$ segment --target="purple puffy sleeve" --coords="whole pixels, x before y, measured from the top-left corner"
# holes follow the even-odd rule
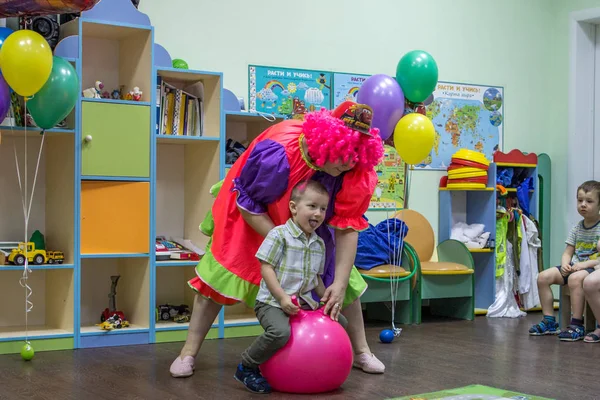
[[[288,159],[284,147],[280,144],[271,140],[264,140],[256,145],[252,150],[241,170],[240,175],[233,180],[233,191],[238,191],[237,205],[248,212],[254,214],[261,214],[267,212],[267,206],[279,198],[287,189],[290,170]]]

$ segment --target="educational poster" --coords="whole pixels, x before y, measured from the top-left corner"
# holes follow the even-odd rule
[[[405,172],[405,166],[394,147],[385,144],[385,153],[383,161],[376,168],[378,179],[378,183],[370,202],[369,210],[397,210],[403,208],[404,202]]]
[[[433,100],[426,108],[427,115],[433,122],[436,132],[434,146],[430,155],[423,163],[415,166],[415,168],[440,170],[446,170],[451,161],[452,154],[461,148],[479,151],[485,154],[488,159],[492,160],[494,151],[498,149],[502,150],[504,106],[504,95],[502,87],[498,87],[447,82],[439,82],[433,94]]]
[[[336,108],[338,105],[347,100],[357,102],[357,98],[358,92],[365,80],[369,78],[369,75],[338,73],[333,73],[333,108]]]
[[[332,76],[331,72],[250,65],[249,70],[249,110],[273,114],[278,114],[288,118],[324,107],[327,109],[331,109]]]

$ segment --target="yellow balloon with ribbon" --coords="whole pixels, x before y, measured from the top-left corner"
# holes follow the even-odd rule
[[[433,147],[435,136],[435,129],[433,124],[429,118],[419,113],[411,113],[402,117],[398,122],[394,130],[394,144],[396,149],[402,160],[408,164],[414,165],[419,163],[426,159]]]
[[[37,32],[30,30],[18,30],[8,36],[5,40],[0,49],[0,66],[3,76],[10,87],[18,94],[24,97],[30,97],[39,91],[44,85],[50,76],[53,62],[52,51],[47,41]]]

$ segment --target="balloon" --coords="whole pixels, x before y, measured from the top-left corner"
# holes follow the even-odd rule
[[[79,78],[73,66],[67,61],[60,57],[54,56],[51,74],[43,87],[28,101],[27,106],[37,126],[43,129],[49,129],[54,127],[68,115],[73,109],[78,98],[79,90]]]
[[[334,321],[323,313],[324,307],[314,311],[300,310],[296,315],[290,316],[291,335],[288,343],[266,362],[260,366],[261,372],[274,390],[289,393],[320,393],[334,390],[343,384],[351,372],[353,360],[353,354],[351,342],[345,330],[338,322]]]
[[[0,125],[5,118],[11,106],[11,102],[10,89],[3,76],[0,74]]]
[[[433,124],[430,119],[418,113],[411,113],[402,117],[396,126],[394,132],[394,141],[395,147],[403,161],[409,164],[414,165],[423,161],[429,154],[433,147],[435,136],[435,129]]]
[[[414,50],[404,55],[400,60],[397,66],[396,79],[400,85],[406,97],[411,101],[417,103],[424,102],[432,93],[436,86],[438,79],[438,68],[436,62],[430,54],[424,51],[418,50]]]
[[[370,106],[373,110],[372,126],[380,130],[379,134],[383,141],[392,135],[395,126],[402,116],[404,112],[404,95],[402,89],[393,78],[384,74],[378,74],[370,77],[364,81],[358,92],[357,102],[363,104]]]
[[[8,36],[14,32],[12,29],[5,27],[0,27],[0,46],[2,46],[2,45]]]
[[[173,61],[172,59],[172,64],[173,68],[180,69],[189,69],[187,62],[181,59],[174,59]]]
[[[6,81],[15,92],[20,95],[26,97],[31,96],[40,90],[50,75],[52,68],[52,52],[48,43],[39,33],[29,30],[18,30],[7,37],[0,49],[0,66]]]

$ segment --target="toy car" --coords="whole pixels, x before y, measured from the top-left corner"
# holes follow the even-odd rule
[[[188,306],[184,304],[177,306],[166,304],[157,306],[157,320],[161,320],[166,321],[171,320],[175,320],[175,322],[186,322],[184,321],[178,321],[175,319],[179,316],[188,316],[191,314]]]

